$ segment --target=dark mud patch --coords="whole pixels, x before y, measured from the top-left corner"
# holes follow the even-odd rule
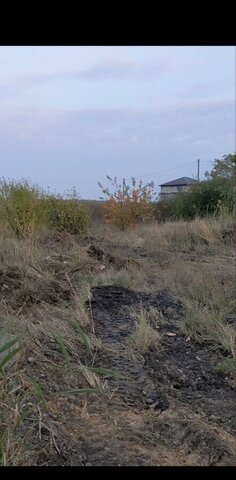
[[[93,298],[91,304],[96,335],[102,340],[103,347],[96,356],[95,365],[115,371],[124,376],[124,378],[109,378],[109,390],[113,392],[109,407],[117,412],[124,412],[130,409],[141,418],[146,416],[147,412],[153,412],[152,420],[155,424],[155,434],[150,441],[158,445],[162,444],[189,457],[190,464],[206,465],[221,464],[235,464],[235,459],[231,441],[236,430],[235,417],[235,391],[222,376],[215,372],[214,367],[217,360],[217,353],[192,341],[186,341],[186,337],[182,335],[179,326],[184,309],[180,302],[176,300],[166,291],[153,294],[134,292],[124,288],[111,286],[93,288]],[[139,358],[128,351],[126,340],[135,328],[134,319],[129,315],[127,307],[138,307],[141,301],[144,308],[152,306],[161,311],[166,322],[160,326],[163,349],[150,351]],[[150,442],[149,433],[144,430],[139,440],[143,446]],[[178,418],[178,413],[184,408],[188,413],[189,419]],[[167,412],[175,412],[175,420]],[[195,461],[191,456],[194,450]],[[231,439],[228,445],[227,436]],[[150,464],[147,460],[143,464]],[[166,335],[172,332],[172,336]]]
[[[48,430],[43,429],[41,433],[45,448],[37,457],[36,465],[128,466],[175,465],[235,465],[235,433],[234,421],[235,411],[234,390],[230,387],[222,376],[216,374],[213,367],[217,353],[186,339],[180,332],[179,327],[184,310],[183,305],[166,291],[150,294],[139,292],[133,292],[125,288],[110,286],[93,288],[93,296],[89,305],[92,314],[95,332],[102,344],[93,361],[93,367],[100,367],[124,376],[112,377],[108,374],[101,376],[104,387],[100,395],[92,394],[66,396],[54,391],[48,404],[50,412],[42,420],[54,432],[58,451],[52,446],[50,452],[48,446],[52,440]],[[154,307],[163,314],[164,322],[159,326],[162,336],[162,350],[149,351],[143,356],[132,355],[126,339],[135,329],[135,320],[129,312],[130,307],[139,308],[141,301],[144,308]],[[79,389],[81,379],[77,378],[76,384]]]

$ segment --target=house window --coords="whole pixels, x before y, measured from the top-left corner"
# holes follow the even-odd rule
[[[179,192],[183,191],[183,186],[177,186],[177,191]]]

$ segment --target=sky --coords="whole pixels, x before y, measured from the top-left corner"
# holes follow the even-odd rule
[[[32,46],[12,47],[0,46],[0,177],[15,179],[25,178],[34,183],[62,194],[74,186],[83,199],[98,199],[101,194],[98,182],[108,187],[107,175],[128,181],[132,176],[145,182],[154,181],[157,192],[159,184],[184,176],[197,177],[197,159],[200,158],[200,177],[204,179],[204,171],[211,169],[213,160],[235,151],[235,48],[231,46],[121,46],[46,46],[42,47]]]

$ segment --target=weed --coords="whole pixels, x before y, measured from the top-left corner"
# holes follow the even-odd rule
[[[136,327],[135,331],[130,335],[127,341],[134,349],[138,353],[143,353],[147,352],[151,348],[161,348],[161,338],[159,334],[150,324],[150,319],[149,321],[150,314],[148,314],[146,308],[145,310],[141,304],[140,309],[137,313],[135,310],[131,310],[131,314],[136,321],[135,323]]]

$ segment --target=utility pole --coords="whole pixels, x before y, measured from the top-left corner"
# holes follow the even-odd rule
[[[198,164],[197,173],[197,179],[199,183],[200,180],[200,159],[197,160]]]

